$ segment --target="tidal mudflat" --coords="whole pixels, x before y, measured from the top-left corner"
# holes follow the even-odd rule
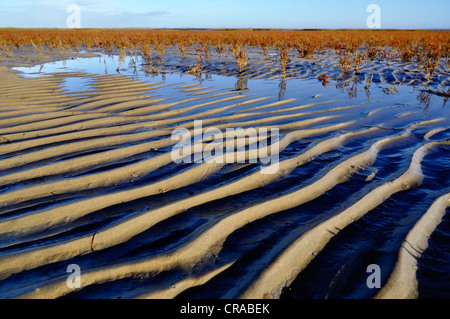
[[[366,52],[359,64],[355,49],[346,71],[345,48],[314,48],[311,56],[298,50],[273,47],[242,46],[241,50],[196,44],[181,46],[153,47],[151,58],[142,50],[105,49],[105,44],[77,50],[33,44],[16,48],[4,46],[0,60],[0,298],[450,298],[450,221],[447,212],[450,202],[450,129],[448,56],[441,55],[431,71],[418,62],[416,54],[410,60],[383,49],[372,60]],[[180,136],[173,132],[184,132],[195,142],[181,153],[189,160],[175,162],[172,154]],[[227,143],[218,133],[233,131],[242,148],[232,148],[230,161],[225,160]],[[246,136],[251,131],[277,129],[277,136]],[[272,162],[266,161],[250,146],[263,144]],[[79,283],[71,280],[68,267],[74,265],[80,270]],[[267,175],[262,170],[276,159],[277,167]],[[369,268],[379,270],[379,283],[373,275]]]

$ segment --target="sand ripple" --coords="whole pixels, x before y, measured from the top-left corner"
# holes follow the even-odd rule
[[[280,298],[319,256],[332,255],[330,247],[347,236],[345,231],[373,214],[400,194],[419,189],[428,176],[423,167],[430,164],[427,159],[432,153],[439,157],[450,143],[444,136],[449,128],[444,117],[420,119],[415,111],[395,113],[397,106],[388,106],[367,112],[361,105],[343,105],[333,101],[304,103],[291,99],[274,102],[272,96],[256,97],[247,92],[240,94],[220,88],[192,85],[172,85],[172,89],[185,97],[175,101],[159,93],[168,85],[134,80],[125,76],[97,76],[79,73],[71,75],[90,79],[92,90],[68,92],[61,88],[63,74],[54,74],[50,77],[22,78],[2,67],[0,85],[0,259],[1,297],[40,298],[83,297],[173,298],[178,296],[242,298]],[[261,175],[259,164],[250,164],[253,153],[243,151],[234,153],[248,161],[243,164],[202,163],[178,165],[173,163],[170,151],[176,142],[170,138],[175,129],[184,128],[195,134],[194,120],[203,120],[203,132],[212,126],[221,130],[238,127],[280,128],[281,138],[276,142],[280,158],[279,168],[275,174]],[[371,297],[417,297],[419,288],[416,276],[417,260],[427,248],[427,240],[442,219],[450,199],[446,185],[434,193],[433,203],[419,216],[400,228],[405,219],[395,221],[401,230],[391,249],[398,257],[386,256],[390,263],[382,290],[366,293]],[[81,289],[74,290],[66,284],[66,266],[73,263],[79,264],[82,270]],[[378,72],[380,82],[403,82],[413,80],[409,73],[385,69]],[[202,151],[211,143],[205,139],[200,146]],[[367,236],[375,239],[377,233],[373,232]]]

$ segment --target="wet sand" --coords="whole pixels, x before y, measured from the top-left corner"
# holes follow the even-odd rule
[[[66,72],[31,78],[24,77],[8,68],[61,59],[59,55],[43,61],[34,53],[8,60],[4,57],[0,69],[0,273],[2,297],[37,298],[77,297],[138,298],[210,297],[215,298],[279,298],[287,295],[286,288],[295,288],[302,272],[312,267],[314,259],[346,234],[342,231],[361,222],[400,193],[424,189],[429,205],[412,210],[411,216],[395,216],[395,229],[400,229],[389,249],[380,245],[371,263],[388,261],[382,291],[363,290],[364,297],[418,297],[415,260],[406,251],[425,251],[425,237],[431,235],[449,204],[447,178],[437,190],[426,184],[427,179],[438,180],[443,176],[437,167],[431,177],[422,171],[429,154],[439,154],[444,168],[448,165],[449,117],[445,108],[425,116],[413,108],[387,103],[368,111],[364,105],[332,100],[277,99],[273,96],[255,96],[251,91],[183,83],[176,85],[132,79],[125,75],[98,75],[80,72]],[[183,128],[194,134],[194,120],[203,120],[203,132],[212,127],[222,130],[239,127],[278,128],[282,134],[276,146],[281,158],[276,174],[260,174],[260,164],[203,163],[178,165],[173,163],[171,151],[176,141],[170,138],[174,130]],[[429,83],[420,71],[409,65],[398,64],[387,66],[380,62],[362,68],[357,75],[340,73],[337,59],[332,56],[308,60],[292,57],[285,79],[314,78],[326,74],[339,83],[366,82],[372,71],[374,84],[411,86],[417,85],[444,92],[448,90],[448,73],[441,69]],[[259,52],[252,52],[248,68],[240,77],[271,80],[282,78],[276,55],[268,60]],[[236,77],[235,64],[225,57],[212,57],[203,71]],[[182,62],[168,50],[164,66],[155,63],[153,67],[168,72],[187,71],[195,56],[191,54]],[[341,261],[333,281],[344,271],[351,271],[369,249],[353,240],[356,256],[351,264]],[[89,80],[91,90],[68,92],[62,88],[64,78],[81,77]],[[66,284],[68,264],[79,264],[82,270],[81,289],[74,290]],[[349,187],[346,198],[337,198],[332,191]],[[339,290],[333,284],[319,281],[316,286]],[[372,230],[368,237],[375,243],[380,231]],[[249,161],[253,156],[248,150],[240,154]],[[201,151],[209,145],[209,140],[202,140]],[[398,204],[406,212],[410,202]],[[386,227],[385,238],[389,238],[391,229]],[[385,158],[393,159],[393,164],[385,164]],[[164,94],[169,89],[176,95]],[[354,297],[359,296],[355,285]]]

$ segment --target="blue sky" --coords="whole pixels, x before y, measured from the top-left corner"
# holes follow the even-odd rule
[[[66,10],[69,4],[76,4],[81,8],[80,21],[82,28],[242,28],[367,28],[366,21],[370,14],[365,10],[369,4],[378,4],[381,9],[381,28],[420,29],[450,29],[450,20],[447,15],[450,10],[450,0],[430,0],[426,1],[410,0],[322,0],[318,1],[290,0],[145,0],[129,0],[125,1],[111,0],[0,0],[0,27],[66,28],[69,14]]]

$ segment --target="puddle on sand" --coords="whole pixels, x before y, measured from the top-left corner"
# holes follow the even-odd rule
[[[388,85],[372,85],[369,91],[365,90],[365,83],[330,83],[325,86],[317,79],[259,79],[205,74],[200,78],[186,74],[168,73],[151,74],[143,71],[138,61],[136,69],[128,56],[119,69],[120,74],[139,80],[164,84],[150,93],[173,101],[197,97],[193,91],[187,91],[180,86],[194,84],[209,90],[217,90],[236,95],[250,95],[247,99],[270,98],[249,106],[243,105],[215,115],[218,125],[231,121],[226,116],[251,107],[255,108],[245,121],[250,121],[272,116],[269,111],[280,111],[276,115],[302,114],[295,121],[333,114],[338,118],[311,127],[356,121],[344,129],[300,139],[287,146],[280,155],[286,158],[297,156],[324,140],[346,132],[357,131],[376,126],[381,128],[377,134],[364,136],[313,158],[279,180],[222,198],[218,197],[187,209],[182,213],[166,219],[120,244],[97,254],[87,254],[70,259],[84,269],[104,269],[122,263],[147,259],[188,244],[193,237],[229,215],[280,197],[331,177],[326,177],[329,171],[343,161],[354,157],[368,149],[379,139],[392,137],[405,132],[407,127],[421,121],[443,118],[445,120],[413,130],[411,135],[383,149],[371,167],[336,185],[316,198],[281,211],[274,209],[271,214],[236,228],[226,240],[214,264],[211,259],[203,260],[213,269],[233,261],[230,268],[201,285],[183,292],[185,297],[222,297],[247,280],[252,280],[252,274],[259,274],[282,253],[285,248],[309,228],[353,205],[375,188],[395,179],[407,170],[414,152],[426,142],[423,136],[432,129],[444,129],[430,140],[444,141],[450,138],[450,113],[444,99],[410,86],[400,86],[394,90]],[[425,177],[422,184],[395,194],[339,233],[289,288],[293,297],[315,298],[330,297],[371,297],[374,291],[365,286],[367,275],[365,266],[374,263],[382,265],[387,276],[396,261],[398,250],[407,232],[439,195],[448,190],[449,170],[448,147],[441,147],[423,161],[422,167]],[[186,204],[183,197],[209,191],[213,187],[225,187],[238,179],[244,178],[252,172],[251,168],[231,165],[201,181],[185,185],[180,189],[177,185],[163,193],[147,194],[130,202],[110,202],[107,207],[88,213],[100,216],[100,222],[92,223],[86,215],[86,225],[64,225],[50,234],[32,234],[42,245],[68,241],[94,234],[167,203]],[[49,63],[31,68],[14,68],[27,77],[46,76],[58,76],[64,79],[63,87],[69,91],[92,90],[97,75],[116,75],[119,62],[117,56],[102,56],[95,58],[85,58]],[[111,278],[110,282],[98,283],[73,292],[68,297],[98,297],[137,296],[159,280],[164,283],[185,276],[184,270],[172,269],[166,273],[159,274],[137,284]],[[44,272],[58,277],[54,269],[63,269],[68,261],[62,260],[36,269],[30,269],[3,281],[0,296],[14,296],[14,290],[42,281]],[[147,185],[154,182],[152,174],[128,183],[119,182],[110,189],[98,187],[89,192],[65,191],[58,199],[58,205],[81,202],[104,195]],[[109,157],[82,177],[98,179],[97,169],[120,170],[125,164],[119,160],[111,164]],[[53,202],[36,198],[27,203],[39,212],[52,208]],[[181,167],[171,164],[160,168],[168,177],[181,173]],[[236,101],[203,107],[183,114],[187,116],[198,112],[236,103]],[[275,125],[293,122],[294,118],[278,119],[267,124]],[[424,278],[431,287],[438,287],[439,278]],[[296,100],[266,108],[256,108],[272,102]],[[438,272],[439,268],[432,257],[427,268]],[[65,178],[69,180],[78,173],[69,167]],[[175,106],[179,109],[200,103],[198,100]],[[22,214],[21,207],[12,207],[8,214]],[[308,108],[291,109],[298,106],[331,101]],[[47,176],[49,182],[58,181],[59,176]],[[443,282],[443,289],[450,291],[450,284]],[[74,73],[85,73],[86,77],[79,77]],[[25,248],[33,243],[23,242]],[[240,126],[239,119],[233,125]],[[23,170],[31,169],[24,164]],[[166,176],[156,175],[162,180]]]
[[[334,100],[342,100],[342,105],[373,104],[408,105],[410,111],[422,110],[425,116],[429,114],[448,116],[447,98],[428,92],[422,87],[400,86],[396,87],[384,84],[372,84],[370,89],[365,89],[366,83],[345,82],[339,83],[332,81],[324,85],[317,79],[254,79],[243,77],[236,77],[205,73],[199,77],[176,72],[149,73],[141,69],[142,63],[141,58],[128,56],[121,63],[117,55],[105,55],[99,54],[99,57],[75,58],[68,60],[51,62],[31,67],[15,67],[14,70],[20,71],[22,76],[28,77],[51,76],[56,73],[64,78],[62,88],[69,92],[89,90],[93,89],[91,85],[93,79],[88,75],[125,75],[134,79],[153,83],[158,82],[167,86],[158,90],[158,94],[177,100],[189,96],[196,96],[189,93],[183,94],[173,90],[173,85],[196,84],[200,87],[211,87],[210,89],[234,91],[236,95],[251,95],[257,97],[269,97],[272,102],[294,98],[299,103],[306,104]],[[86,77],[78,75],[72,77],[71,73],[85,73]],[[68,73],[67,77],[63,77],[62,73]]]

